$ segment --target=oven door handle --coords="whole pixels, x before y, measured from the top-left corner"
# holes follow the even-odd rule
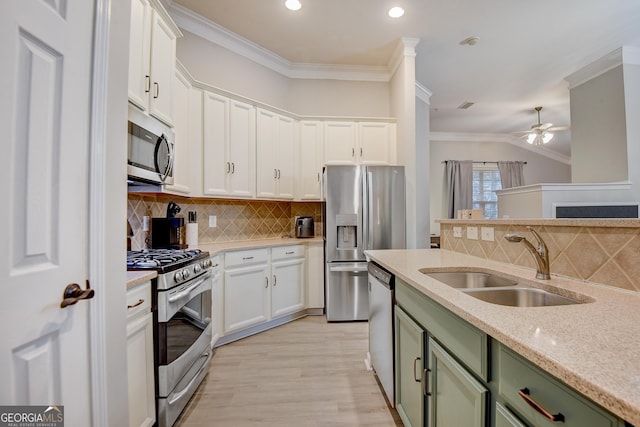
[[[175,395],[168,401],[168,405],[171,405],[180,399],[188,392],[191,390],[192,386],[199,376],[203,370],[208,369],[208,365],[206,362],[200,369],[193,377],[187,386],[183,388],[180,392]],[[208,358],[211,353],[205,353],[200,357]]]
[[[168,301],[171,303],[178,301],[191,294],[192,291],[198,287],[207,280],[208,280],[211,274],[210,271],[203,276],[195,283],[189,287],[184,290],[169,297]]]

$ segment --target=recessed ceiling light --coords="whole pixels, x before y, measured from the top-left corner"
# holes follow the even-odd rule
[[[395,6],[397,7],[393,7],[388,11],[388,15],[393,18],[398,18],[404,15],[405,10],[401,7]]]
[[[300,9],[302,5],[299,0],[286,0],[285,3],[285,5],[289,10],[296,11]]]

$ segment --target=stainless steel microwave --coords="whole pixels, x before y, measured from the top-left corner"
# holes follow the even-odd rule
[[[143,113],[133,106],[129,105],[128,138],[128,175],[130,180],[141,181],[158,184],[173,184],[174,144],[174,133],[170,128],[159,121]]]

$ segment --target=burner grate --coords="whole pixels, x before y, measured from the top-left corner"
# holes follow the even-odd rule
[[[127,268],[138,268],[142,269],[147,268],[151,269],[169,266],[196,258],[203,252],[198,249],[183,250],[173,249],[149,249],[151,250],[133,251],[128,252],[127,257]]]

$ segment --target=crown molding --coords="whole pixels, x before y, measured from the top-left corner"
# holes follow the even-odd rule
[[[521,139],[510,134],[494,133],[471,133],[449,132],[430,132],[430,141],[447,142],[496,142],[507,143],[543,156],[567,165],[571,165],[571,158],[567,156],[544,147],[538,147],[528,144],[523,144]]]
[[[364,66],[342,65],[295,63],[289,61],[257,44],[228,30],[224,27],[170,0],[162,0],[171,17],[179,28],[194,34],[276,72],[286,77],[294,79],[325,79],[380,82],[389,82],[391,75],[388,66]],[[414,43],[420,39],[401,39],[407,41],[408,45]],[[412,53],[415,55],[415,48]]]
[[[416,80],[415,84],[415,88],[416,98],[420,99],[422,101],[426,104],[430,105],[430,99],[432,95],[432,92],[424,86],[418,82]]]
[[[402,63],[405,57],[416,57],[416,53],[415,48],[420,41],[420,38],[414,38],[402,37],[398,42],[394,51],[387,65],[387,69],[390,76],[394,75],[398,68]]]

